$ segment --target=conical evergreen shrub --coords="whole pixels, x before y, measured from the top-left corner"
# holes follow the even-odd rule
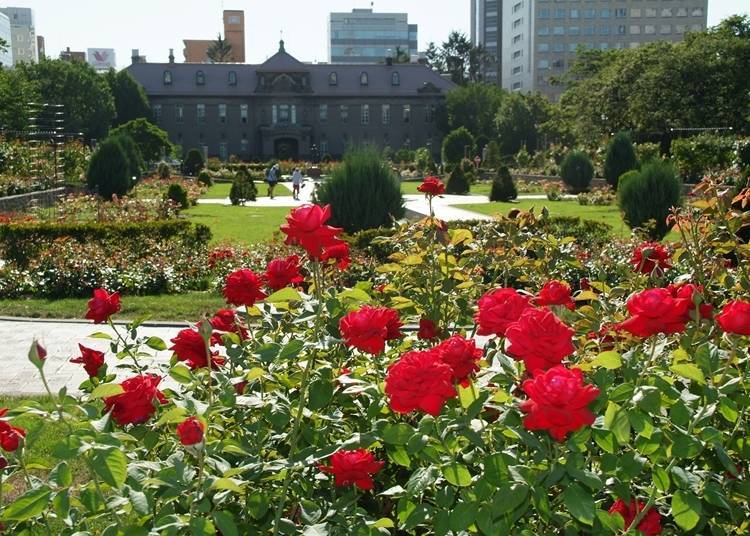
[[[190,176],[196,176],[200,170],[204,167],[205,164],[202,152],[199,149],[195,148],[189,150],[183,163],[183,174]]]
[[[653,161],[643,166],[640,172],[631,171],[623,175],[618,192],[619,205],[624,214],[624,220],[632,229],[647,227],[651,238],[657,240],[664,238],[669,230],[666,220],[672,207],[680,205],[682,196],[682,184],[670,162]],[[654,223],[651,227],[647,226],[652,219]]]
[[[449,177],[446,187],[446,193],[459,195],[468,194],[470,190],[470,186],[468,178],[461,165],[459,165],[454,168]]]
[[[588,190],[594,175],[594,168],[591,160],[586,153],[579,151],[572,151],[566,156],[561,165],[560,175],[567,186],[571,189],[573,193],[580,193]]]
[[[517,190],[510,172],[506,165],[500,165],[494,178],[492,184],[491,192],[489,197],[490,201],[508,202],[517,198]]]
[[[614,189],[618,189],[618,181],[621,175],[629,171],[637,169],[639,165],[635,150],[628,134],[624,132],[620,132],[611,139],[608,145],[604,166],[604,176],[607,181]]]
[[[231,187],[229,196],[232,205],[239,205],[247,201],[256,201],[257,195],[257,187],[247,171],[245,169],[241,169],[236,173]]]
[[[120,143],[113,139],[107,139],[101,143],[91,158],[87,173],[87,184],[90,189],[95,190],[103,199],[110,201],[114,194],[121,196],[126,194],[131,186],[130,165]]]

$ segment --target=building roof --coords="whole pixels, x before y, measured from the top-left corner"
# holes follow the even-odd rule
[[[261,65],[222,63],[213,64],[185,63],[135,63],[126,68],[144,88],[148,96],[175,96],[240,97],[255,94],[261,73],[309,73],[310,88],[303,94],[312,96],[340,97],[415,96],[419,94],[445,94],[456,85],[431,69],[421,64],[335,64],[304,64],[286,52],[282,46],[278,52]],[[205,85],[196,85],[196,75],[200,70],[204,73]],[[164,71],[171,71],[172,85],[164,85]],[[368,74],[368,83],[365,87],[359,83],[362,72]],[[229,74],[233,70],[237,79],[237,85],[229,85]],[[399,72],[399,85],[393,85],[392,72]],[[329,79],[331,73],[336,73],[337,85],[330,85]],[[269,95],[268,90],[257,94]]]

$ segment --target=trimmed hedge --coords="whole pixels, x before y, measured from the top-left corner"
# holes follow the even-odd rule
[[[183,220],[167,220],[163,221],[118,223],[69,223],[65,224],[49,223],[17,223],[0,225],[0,251],[6,261],[14,262],[24,268],[30,259],[36,256],[40,250],[55,239],[67,237],[83,242],[119,239],[125,242],[137,241],[142,237],[167,239],[176,238],[207,244],[211,240],[212,234],[208,226]]]

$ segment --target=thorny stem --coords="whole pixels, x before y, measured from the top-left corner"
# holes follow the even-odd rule
[[[120,333],[113,321],[109,317],[108,322],[110,326],[116,335],[118,339],[123,345],[124,349],[127,353],[132,359],[138,371],[138,375],[143,375],[143,370],[141,366],[138,361],[137,356],[135,355],[125,339]]]

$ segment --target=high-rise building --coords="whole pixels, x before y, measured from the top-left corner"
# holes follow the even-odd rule
[[[331,13],[329,21],[328,60],[332,64],[362,63],[384,63],[386,56],[395,56],[400,52],[410,61],[412,57],[418,54],[418,25],[408,23],[408,13],[376,13],[371,9],[353,9],[351,13]]]
[[[223,15],[224,34],[223,38],[231,45],[231,50],[226,62],[245,63],[245,26],[244,11],[239,10],[224,10]],[[214,40],[187,40],[183,40],[185,47],[183,51],[186,63],[209,63],[208,51]]]
[[[472,18],[471,36],[474,45],[483,44],[497,59],[498,82],[507,90],[524,92],[539,91],[556,101],[564,90],[564,86],[551,84],[550,79],[564,74],[574,62],[579,47],[601,50],[631,48],[653,41],[681,41],[687,32],[704,30],[707,25],[707,0],[616,0],[471,0]]]
[[[11,67],[13,64],[12,43],[10,19],[4,13],[0,12],[0,39],[5,42],[5,48],[0,51],[0,66],[7,67]]]
[[[59,59],[65,61],[75,61],[86,62],[86,53],[82,51],[71,51],[70,47],[66,47],[66,50],[62,50],[59,55]]]
[[[45,40],[43,36],[39,35],[37,35],[37,45],[38,59],[40,60],[46,58],[46,49]]]
[[[10,21],[12,57],[14,66],[20,63],[30,63],[38,61],[37,42],[35,31],[34,14],[30,8],[8,7],[4,8],[0,8],[0,12],[4,13]]]

